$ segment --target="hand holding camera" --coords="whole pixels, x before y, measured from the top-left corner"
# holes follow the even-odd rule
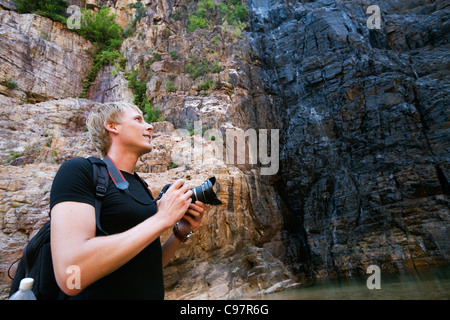
[[[158,212],[163,212],[167,220],[168,218],[168,224],[169,226],[173,225],[182,218],[187,211],[192,201],[191,197],[193,193],[184,182],[184,181],[180,179],[175,182],[174,184],[167,188],[165,192],[159,195],[156,202],[158,207]]]
[[[205,204],[218,205],[223,203],[218,199],[213,187],[216,181],[215,176],[208,179],[200,186],[190,189],[185,185],[183,180],[178,180],[173,184],[169,184],[165,185],[156,199],[158,206],[158,212],[160,209],[167,210],[176,210],[179,208],[181,212],[186,206],[186,208],[183,212],[184,214],[177,219],[174,223],[178,221],[176,228],[183,235],[190,233],[193,229],[197,228],[200,223],[203,212],[207,209]],[[174,204],[170,206],[160,206],[161,201],[176,201],[177,197],[180,197],[178,205]],[[179,212],[177,211],[173,216],[178,216]]]
[[[192,193],[192,203],[194,203],[198,200],[206,204],[219,205],[223,203],[218,199],[216,194],[214,191],[213,187],[216,181],[216,177],[210,177],[200,186],[193,188],[189,189]],[[159,200],[162,196],[172,185],[172,184],[165,185],[156,199]]]

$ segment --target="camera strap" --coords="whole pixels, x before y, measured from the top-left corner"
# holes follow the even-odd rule
[[[128,189],[129,185],[128,181],[125,179],[120,171],[109,156],[106,156],[103,160],[107,167],[110,176],[114,183],[118,189],[123,191],[134,200],[140,204],[145,205],[152,205],[155,201],[148,188],[147,184],[136,174],[133,174],[143,186],[146,191],[149,195],[152,200],[149,202],[144,202],[137,199],[130,193]]]
[[[128,189],[129,185],[128,181],[124,178],[122,174],[117,168],[112,160],[109,156],[107,156],[102,160],[106,163],[110,176],[117,188],[124,191]]]

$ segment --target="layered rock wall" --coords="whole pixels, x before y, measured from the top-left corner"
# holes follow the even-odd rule
[[[19,14],[13,11],[0,10],[0,81],[8,83],[15,82],[15,88],[9,88],[4,85],[0,84],[0,95],[17,99],[24,103],[29,102],[33,103],[53,99],[60,99],[70,97],[75,97],[81,94],[83,87],[83,81],[86,77],[92,64],[92,58],[88,51],[93,49],[93,45],[85,39],[69,30],[62,24],[34,14]]]
[[[219,160],[200,164],[186,164],[170,169],[174,155],[181,147],[184,137],[178,135],[173,125],[168,122],[155,123],[154,149],[151,153],[141,158],[136,168],[142,178],[147,181],[155,197],[165,184],[183,178],[191,187],[200,186],[209,176],[217,177],[216,189],[218,196],[225,204],[210,208],[202,224],[190,241],[182,246],[173,260],[165,270],[166,299],[187,298],[231,298],[242,297],[282,288],[295,283],[295,278],[281,262],[284,251],[281,234],[283,225],[281,215],[266,214],[279,211],[275,191],[270,184],[259,176],[257,169],[243,172],[234,166],[227,165]],[[88,111],[100,103],[82,99],[67,99],[40,103],[33,105],[18,105],[1,115],[3,124],[10,126],[1,140],[10,140],[10,144],[3,146],[4,157],[0,166],[1,174],[0,224],[1,234],[0,250],[2,257],[0,266],[3,298],[8,292],[7,269],[21,255],[23,247],[28,241],[48,219],[51,182],[60,164],[67,159],[83,156],[97,155],[90,144],[84,126]],[[10,147],[18,152],[18,156],[7,158]],[[21,123],[20,131],[11,127],[11,123]],[[163,241],[170,234],[170,230],[162,236]],[[204,140],[205,147],[212,142]]]
[[[83,64],[83,68],[66,71],[71,73],[72,91],[66,95],[54,95],[53,84],[39,94],[40,100],[25,99],[35,92],[19,81],[14,89],[5,88],[0,96],[3,106],[0,116],[2,126],[0,156],[2,174],[0,207],[1,235],[1,293],[4,298],[8,291],[7,269],[12,262],[20,256],[23,246],[48,218],[48,204],[51,181],[61,162],[74,157],[96,155],[87,138],[85,120],[90,110],[102,102],[119,101],[134,102],[134,93],[127,80],[130,73],[137,72],[138,80],[147,84],[146,96],[154,106],[158,106],[167,121],[154,124],[153,151],[140,159],[136,169],[149,184],[155,196],[165,184],[184,177],[192,188],[201,184],[208,177],[215,176],[218,195],[224,204],[210,209],[201,226],[188,243],[184,244],[165,271],[166,299],[187,298],[238,298],[276,290],[295,284],[295,277],[282,262],[285,252],[282,236],[283,221],[276,193],[269,177],[260,177],[258,165],[227,163],[219,153],[207,153],[198,161],[176,157],[180,152],[191,152],[193,145],[184,143],[191,138],[200,143],[205,151],[218,146],[226,153],[225,138],[226,130],[237,130],[278,128],[266,101],[271,99],[260,89],[258,73],[249,62],[247,40],[232,26],[219,26],[212,29],[186,32],[187,14],[180,20],[173,20],[171,14],[186,7],[166,0],[147,5],[145,15],[136,24],[135,31],[124,42],[120,50],[127,61],[125,67],[107,66],[99,72],[85,99],[79,99],[81,85],[92,62],[92,56],[71,57],[63,53],[53,60],[71,59]],[[39,75],[49,62],[47,58],[38,55],[29,61],[7,62],[2,65],[3,73],[13,78],[14,70],[29,70],[29,64],[36,65],[35,74]],[[206,61],[211,64],[209,71],[198,77],[192,77],[186,69],[188,62]],[[22,15],[12,12],[0,12],[19,21],[25,19],[53,25],[51,20],[34,15]],[[12,37],[3,39],[8,48],[4,59],[17,53]],[[79,36],[64,29],[61,24],[54,24],[61,27],[67,44],[78,40]],[[18,38],[31,37],[36,32],[32,29],[18,30]],[[215,130],[215,139],[203,135],[204,129]],[[195,121],[201,122],[205,128],[192,132]],[[167,90],[169,81],[177,88],[174,93]],[[85,47],[78,49],[83,52],[92,45],[83,39]],[[177,128],[192,133],[182,137]],[[200,85],[209,81],[213,85],[206,89]],[[122,10],[132,17],[133,10]],[[43,47],[50,45],[39,39]],[[121,7],[118,0],[113,9]]]
[[[286,226],[290,233],[288,248],[295,270],[307,277],[363,274],[369,264],[376,264],[385,272],[396,272],[434,265],[449,264],[449,180],[450,175],[449,120],[449,7],[447,1],[377,1],[381,17],[379,29],[369,28],[367,10],[370,4],[365,1],[286,1],[282,2],[251,0],[248,5],[253,14],[252,33],[254,48],[265,66],[267,90],[278,97],[273,106],[279,109],[284,127],[282,137],[280,182],[286,213]]]

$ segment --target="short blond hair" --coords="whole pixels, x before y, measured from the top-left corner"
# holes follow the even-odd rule
[[[142,112],[135,104],[124,102],[110,102],[108,103],[104,103],[99,105],[90,112],[86,123],[91,141],[96,149],[101,155],[103,157],[105,157],[111,145],[109,134],[105,127],[105,123],[109,122],[112,123],[120,123],[121,117],[128,107],[138,111],[142,116]]]

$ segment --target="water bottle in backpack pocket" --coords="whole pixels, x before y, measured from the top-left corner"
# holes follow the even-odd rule
[[[19,290],[10,297],[9,300],[37,300],[32,290],[33,285],[35,281],[31,278],[25,278],[23,279],[22,279],[19,286]]]

